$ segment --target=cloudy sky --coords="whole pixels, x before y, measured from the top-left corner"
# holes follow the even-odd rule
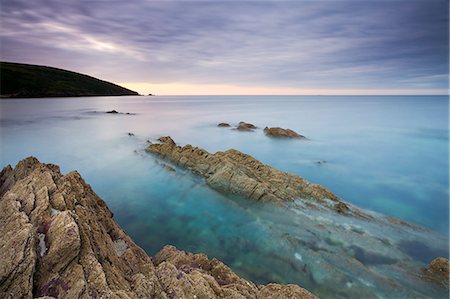
[[[336,0],[314,1],[199,1],[99,0],[95,1],[77,0],[56,1],[46,0],[0,0],[0,22],[1,60],[53,66],[84,73],[129,87],[142,93],[171,94],[356,94],[360,93],[387,94],[424,94],[447,93],[449,49],[448,30],[448,0],[438,0],[344,1]]]

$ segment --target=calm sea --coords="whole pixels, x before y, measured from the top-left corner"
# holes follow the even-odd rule
[[[257,282],[297,283],[324,297],[355,297],[367,295],[406,297],[426,294],[436,297],[444,295],[426,284],[422,285],[407,274],[424,265],[438,254],[448,256],[449,194],[449,104],[447,96],[160,96],[156,97],[112,97],[17,99],[0,101],[1,165],[14,164],[31,154],[42,161],[60,165],[63,172],[78,170],[84,178],[109,205],[119,223],[149,254],[153,254],[166,244],[173,244],[181,249],[204,253],[221,259],[241,275]],[[236,198],[227,198],[208,188],[202,180],[180,169],[176,173],[165,170],[154,157],[144,152],[147,140],[152,141],[169,134],[179,145],[192,144],[212,152],[234,148],[249,154],[265,163],[323,185],[347,201],[360,207],[429,228],[430,232],[416,235],[391,228],[381,229],[327,215],[307,215],[299,211],[281,210],[265,204],[256,204]],[[291,128],[310,139],[305,141],[269,139],[261,131],[245,132],[215,127],[220,121],[235,124],[241,121],[251,122],[259,127],[276,126]],[[107,114],[103,112],[113,109],[133,114]],[[383,240],[375,244],[373,238]]]

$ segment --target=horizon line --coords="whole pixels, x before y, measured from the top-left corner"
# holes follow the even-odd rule
[[[144,94],[139,94],[139,96],[146,96],[150,97],[161,96],[450,96],[449,94],[150,94],[152,95]]]

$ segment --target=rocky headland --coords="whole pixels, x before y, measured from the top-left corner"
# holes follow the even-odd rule
[[[51,97],[72,97],[95,96],[120,96],[139,95],[138,93],[118,85],[83,74],[61,69],[51,67],[35,65],[7,62],[0,62],[1,80],[0,98],[28,98]]]
[[[0,172],[0,293],[3,298],[201,298],[318,298],[309,292],[295,285],[280,285],[276,284],[258,285],[237,276],[232,270],[217,259],[210,260],[205,254],[193,254],[178,250],[172,246],[166,246],[152,258],[133,242],[114,220],[113,215],[105,203],[82,178],[76,171],[63,175],[57,165],[40,163],[36,158],[30,157],[18,163],[14,169],[9,165]]]

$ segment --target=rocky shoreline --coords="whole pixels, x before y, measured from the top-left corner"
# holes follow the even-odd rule
[[[390,226],[399,230],[427,233],[425,229],[400,220],[385,216],[377,217],[345,202],[329,190],[319,185],[311,183],[299,176],[281,171],[264,164],[252,157],[236,150],[232,149],[222,152],[210,153],[203,149],[189,145],[179,146],[168,136],[158,138],[159,143],[152,143],[147,147],[146,151],[204,178],[207,185],[216,190],[227,195],[235,195],[255,201],[270,202],[290,208],[294,202],[295,208],[321,210],[347,217],[358,219],[365,222],[371,222],[381,227]],[[449,287],[449,260],[442,257],[436,257],[428,266],[415,274],[425,280],[431,281],[445,288]]]
[[[318,298],[309,292],[295,285],[280,285],[276,284],[258,285],[238,277],[232,270],[217,259],[210,260],[205,254],[193,254],[180,251],[172,246],[166,246],[152,258],[133,242],[114,220],[113,215],[103,200],[97,196],[91,188],[75,170],[63,176],[57,165],[40,163],[36,158],[30,157],[19,162],[14,169],[9,165],[0,172],[0,249],[0,292],[4,298],[205,298]]]

